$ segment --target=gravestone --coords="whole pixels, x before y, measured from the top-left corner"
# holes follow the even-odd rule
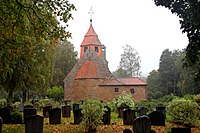
[[[118,108],[118,118],[123,118],[123,110],[128,108],[130,107],[124,104],[123,104],[119,107]]]
[[[45,106],[47,107],[43,107],[43,115],[45,118],[49,117],[49,110],[53,109],[52,108],[52,106]]]
[[[13,112],[13,107],[9,105],[8,105],[3,108],[5,108],[10,110],[10,112]]]
[[[0,111],[0,116],[2,119],[4,124],[10,124],[12,122],[10,109],[8,108],[1,108]]]
[[[22,112],[24,111],[24,103],[21,102],[19,105],[19,111]]]
[[[166,119],[166,107],[162,106],[158,106],[157,108],[156,106],[156,111],[157,111],[163,114]]]
[[[49,120],[50,124],[61,124],[61,109],[59,108],[54,108],[50,110],[49,111]]]
[[[36,115],[37,114],[37,110],[32,108],[25,108],[24,111],[24,123],[26,123],[26,118],[27,116]]]
[[[157,111],[153,111],[155,112],[150,112],[152,113],[148,114],[148,116],[151,122],[151,125],[158,126],[165,126],[165,119],[163,114]]]
[[[80,108],[80,105],[78,104],[73,104],[73,111]]]
[[[126,125],[132,125],[135,118],[136,118],[135,113],[135,111],[131,109],[124,109],[123,114],[123,124]]]
[[[133,121],[133,129],[134,133],[150,133],[151,131],[151,123],[150,119],[146,116],[142,116],[137,118]]]
[[[81,114],[82,109],[80,108],[78,109],[77,109],[73,111],[74,115],[74,124],[80,124],[80,123],[82,120],[82,112]]]
[[[132,130],[130,129],[125,129],[124,128],[123,133],[132,133]]]
[[[62,106],[62,117],[68,117],[69,119],[71,112],[71,106],[69,105],[65,105],[67,106]]]
[[[2,133],[2,131],[3,121],[1,117],[0,118],[0,133]]]
[[[43,116],[35,115],[30,115],[32,116],[28,116],[26,117],[25,128],[25,133],[42,133],[43,131],[43,125],[44,117]]]
[[[171,133],[191,133],[191,128],[187,127],[183,128],[171,128]]]
[[[106,113],[103,115],[103,121],[102,119],[103,124],[106,124],[104,125],[108,124],[109,126],[111,119],[111,109],[110,108],[106,106],[105,108],[108,110],[104,112]]]
[[[143,107],[139,107],[141,108],[138,108],[138,116],[141,116],[145,115],[146,117],[147,113],[147,110],[148,112],[147,108]]]

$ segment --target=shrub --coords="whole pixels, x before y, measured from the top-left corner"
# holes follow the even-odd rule
[[[49,88],[47,91],[47,94],[48,98],[51,98],[55,101],[63,101],[64,97],[64,90],[62,86],[54,86],[53,88]]]
[[[122,105],[126,105],[133,109],[135,108],[135,103],[133,99],[132,95],[124,92],[122,92],[122,94],[117,97],[112,101],[115,106],[115,109],[113,110],[117,111],[117,108],[121,106]]]
[[[18,112],[12,112],[11,115],[12,124],[22,124],[22,114]]]
[[[102,103],[98,100],[90,99],[86,99],[88,100],[85,100],[82,106],[82,111],[81,113],[83,114],[83,118],[81,124],[85,129],[85,130],[87,133],[91,133],[95,131],[98,125],[102,124],[103,115],[106,110],[106,108],[104,108],[104,104]]]
[[[168,110],[171,116],[173,122],[185,125],[192,125],[192,123],[198,119],[198,109],[199,107],[197,103],[193,101],[184,99],[182,98],[177,99],[179,98],[172,100],[167,107]]]

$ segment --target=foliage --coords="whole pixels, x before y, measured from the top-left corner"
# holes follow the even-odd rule
[[[85,131],[89,133],[90,132],[94,132],[92,131],[96,130],[97,126],[98,126],[103,123],[102,122],[102,121],[104,113],[106,110],[106,108],[104,108],[104,104],[102,103],[101,102],[101,101],[93,99],[88,99],[86,100],[85,100],[82,106],[82,110],[81,113],[83,114],[83,118],[81,124],[85,129]]]
[[[133,99],[132,95],[125,92],[121,92],[123,93],[117,97],[114,99],[113,98],[112,104],[113,102],[115,109],[114,107],[114,111],[117,111],[117,108],[121,106],[122,105],[126,105],[133,109],[135,108],[135,103]]]
[[[121,68],[118,68],[115,72],[114,70],[113,75],[117,78],[125,77],[129,77],[129,74],[128,76],[127,71],[120,67]]]
[[[13,124],[22,124],[22,114],[18,112],[11,112],[11,120]]]
[[[39,93],[43,93],[48,86],[51,79],[52,74],[52,70],[53,50],[55,46],[55,40],[59,40],[59,38],[68,37],[71,35],[67,32],[65,32],[64,27],[60,25],[57,19],[58,18],[66,24],[72,17],[70,12],[75,9],[74,5],[65,0],[56,1],[52,0],[28,0],[24,1],[20,0],[1,0],[0,3],[1,6],[0,11],[0,32],[0,72],[1,74],[0,79],[0,83],[5,90],[7,91],[8,95],[8,103],[11,103],[13,100],[13,94],[16,90],[20,90],[24,92],[31,90],[37,91]]]
[[[71,43],[66,40],[59,42],[57,46],[55,48],[55,56],[53,66],[54,64],[53,71],[53,81],[51,82],[51,86],[62,86],[65,84],[63,84],[64,82],[63,81],[67,74],[68,74],[75,64],[77,60],[77,52],[74,52],[74,47]]]
[[[0,88],[0,92],[1,96],[0,94],[0,99],[6,99],[8,94],[7,93],[3,88]]]
[[[119,69],[125,70],[127,74],[128,77],[139,76],[140,76],[140,62],[141,62],[139,54],[136,49],[133,48],[129,45],[125,45],[127,46],[123,46],[124,51],[122,55],[121,53],[121,59]]]
[[[174,99],[172,102],[171,101],[167,107],[168,110],[172,118],[172,120],[173,122],[182,124],[187,125],[192,125],[192,123],[196,121],[198,119],[198,115],[199,107],[197,103],[191,100],[188,100],[181,98],[177,99]]]
[[[192,0],[186,1],[182,0],[176,1],[178,0],[154,0],[154,1],[157,6],[163,6],[169,9],[172,13],[177,15],[180,19],[181,28],[183,32],[187,33],[187,38],[188,36],[189,43],[186,49],[186,58],[188,63],[192,66],[192,65],[196,65],[199,66],[200,64],[200,52],[199,54],[200,48],[200,44],[199,46],[200,40],[200,1],[198,0]],[[199,79],[200,73],[200,67],[198,67],[196,75]]]
[[[6,99],[0,99],[0,108],[3,108],[6,104]]]
[[[63,101],[64,97],[64,90],[62,86],[54,86],[53,88],[49,88],[47,91],[47,94],[48,98],[51,98],[55,101]]]

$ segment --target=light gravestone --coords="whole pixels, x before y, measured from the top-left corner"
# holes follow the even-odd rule
[[[43,107],[43,115],[45,118],[49,117],[49,110],[53,109],[52,108],[52,106],[45,106],[47,107]]]
[[[67,106],[62,106],[62,117],[68,117],[69,118],[71,114],[71,106],[69,105],[65,105]]]
[[[132,125],[135,118],[136,118],[135,113],[135,111],[131,109],[124,109],[123,114],[123,124],[126,125]]]
[[[80,124],[82,120],[82,112],[81,114],[82,109],[80,108],[78,109],[76,109],[73,111],[74,115],[74,124]]]
[[[165,119],[163,114],[157,111],[153,111],[155,112],[150,112],[152,113],[148,114],[148,116],[151,122],[151,125],[158,126],[165,126]]]
[[[106,124],[109,125],[111,120],[111,109],[110,108],[106,106],[105,108],[108,110],[104,112],[106,113],[103,115],[103,120],[102,121],[105,126]]]
[[[29,116],[36,115],[37,114],[37,110],[32,108],[25,108],[24,111],[24,123],[26,123],[26,117]]]
[[[42,133],[43,131],[43,127],[44,117],[43,116],[35,115],[31,115],[33,116],[28,116],[26,117],[25,128],[25,133]]]
[[[137,118],[133,121],[133,129],[134,133],[150,133],[151,131],[151,123],[150,119],[146,116],[142,116]]]
[[[49,113],[49,120],[50,124],[61,124],[61,109],[59,108],[54,108],[50,110]]]

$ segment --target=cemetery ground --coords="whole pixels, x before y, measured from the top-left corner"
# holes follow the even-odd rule
[[[61,123],[62,124],[50,124],[49,122],[49,118],[44,118],[43,128],[43,132],[46,133],[79,133],[83,132],[83,131],[80,126],[81,125],[74,125],[73,122],[74,121],[73,117],[73,113],[71,111],[71,117],[69,118],[62,118]],[[97,131],[97,133],[122,133],[124,129],[128,128],[131,129],[134,127],[130,125],[123,125],[123,120],[122,118],[118,118],[118,114],[113,112],[111,114],[111,124],[109,125],[104,125],[98,126]],[[2,129],[2,133],[24,133],[25,131],[25,125],[23,124],[4,124]],[[169,133],[171,128],[174,127],[184,127],[170,122],[169,123],[170,117],[168,114],[167,116],[166,123],[165,121],[166,126],[151,126],[151,130],[152,129],[157,133]],[[193,133],[200,133],[200,121],[198,121],[194,124],[195,126],[191,128],[192,132]],[[39,115],[43,115],[41,111],[36,113]]]

